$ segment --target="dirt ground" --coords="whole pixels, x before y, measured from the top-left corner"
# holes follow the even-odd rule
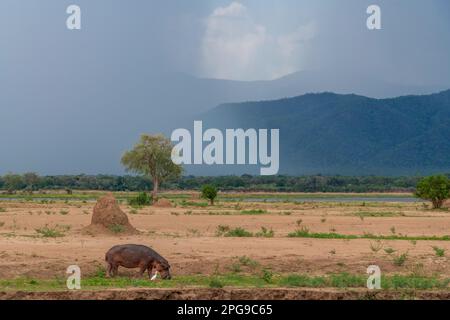
[[[332,239],[288,238],[287,234],[305,226],[312,232],[335,233],[353,235],[368,233],[380,235],[434,236],[450,235],[450,212],[428,210],[420,203],[289,203],[219,202],[215,207],[200,207],[187,204],[169,208],[147,207],[135,210],[122,202],[121,207],[128,215],[131,223],[141,234],[130,236],[99,236],[83,235],[80,230],[90,223],[94,203],[77,201],[49,203],[9,201],[1,201],[0,224],[0,279],[10,279],[21,277],[48,279],[57,276],[65,277],[66,267],[73,264],[79,265],[84,275],[94,274],[103,265],[105,252],[114,245],[130,243],[143,244],[153,248],[170,261],[173,275],[212,274],[216,272],[228,272],[238,257],[246,256],[277,273],[306,273],[313,275],[347,272],[354,274],[365,274],[368,266],[374,264],[379,265],[384,274],[419,272],[425,275],[450,276],[449,260],[446,256],[438,257],[432,247],[438,247],[450,252],[450,241],[430,241],[384,240],[379,242],[367,239],[342,240]],[[274,230],[274,238],[243,238],[221,237],[216,235],[218,225],[226,225],[232,228],[241,227],[256,233],[263,227]],[[42,237],[35,230],[46,226],[63,230],[64,237]],[[396,266],[393,262],[393,255],[385,252],[388,247],[399,253],[408,253],[408,258],[404,265]],[[361,218],[357,213],[385,213],[389,216],[366,217]],[[262,214],[254,215],[242,214],[242,210],[258,210],[267,210]],[[137,270],[118,269],[120,274],[133,276],[137,275]]]

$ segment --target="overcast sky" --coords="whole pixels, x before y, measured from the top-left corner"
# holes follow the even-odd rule
[[[77,76],[77,69],[95,69],[119,63],[129,68],[144,68],[147,72],[166,71],[180,71],[199,76],[240,80],[273,79],[302,69],[338,67],[352,69],[363,69],[394,81],[405,81],[417,84],[429,83],[438,84],[450,84],[450,2],[446,0],[369,0],[313,0],[247,0],[237,1],[211,0],[166,0],[162,1],[78,0],[1,0],[0,8],[1,65],[3,76],[31,77],[42,69],[65,70],[72,64],[78,67],[70,70]],[[65,28],[66,7],[73,2],[82,8],[82,30],[71,32]],[[366,27],[366,6],[374,3],[380,5],[382,12],[382,31],[369,31]]]
[[[332,72],[362,73],[387,82],[404,85],[450,87],[450,0],[440,0],[214,0],[2,0],[0,9],[0,174],[10,171],[36,171],[43,173],[99,172],[104,167],[105,173],[120,172],[119,153],[143,132],[152,132],[181,114],[175,109],[164,108],[167,98],[177,92],[182,102],[184,83],[174,85],[172,80],[162,81],[162,74],[180,73],[202,78],[213,78],[237,80],[271,80],[300,70],[325,70]],[[382,30],[369,31],[366,26],[366,8],[377,3],[382,9]],[[81,6],[81,30],[67,30],[66,25],[66,9],[71,3]],[[95,152],[102,153],[115,164],[108,167],[102,157],[94,157]],[[203,90],[201,99],[205,105],[211,92]],[[110,143],[112,148],[99,151],[97,145]],[[144,109],[154,116],[146,118],[138,116]],[[134,118],[127,118],[126,109],[132,107]],[[70,150],[84,158],[68,157]],[[132,131],[122,125],[132,123]]]

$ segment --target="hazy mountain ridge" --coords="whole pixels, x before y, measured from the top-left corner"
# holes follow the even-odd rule
[[[277,100],[228,104],[221,105],[206,114],[203,119],[207,127],[234,128],[238,127],[249,128],[280,128],[280,172],[294,174],[309,174],[313,173],[334,174],[382,174],[386,175],[426,173],[440,171],[449,171],[450,165],[450,89],[436,94],[409,96],[385,99],[377,99],[354,95],[342,95],[331,93],[309,94],[296,97]]]

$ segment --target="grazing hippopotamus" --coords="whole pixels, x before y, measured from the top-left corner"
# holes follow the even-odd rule
[[[122,266],[126,268],[140,268],[140,275],[142,276],[147,269],[149,277],[151,277],[154,270],[160,273],[163,279],[171,279],[170,268],[168,261],[152,249],[143,245],[129,244],[126,245],[118,245],[113,247],[106,253],[105,258],[107,265],[107,276],[113,276],[117,275],[118,267]]]

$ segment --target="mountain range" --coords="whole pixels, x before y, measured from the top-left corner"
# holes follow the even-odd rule
[[[390,83],[365,74],[320,70],[303,71],[270,81],[238,81],[200,78],[178,73],[150,74],[147,70],[97,67],[93,75],[83,80],[67,76],[64,70],[54,70],[43,78],[38,73],[30,77],[11,76],[7,81],[2,82],[0,130],[0,145],[4,146],[0,159],[0,173],[33,171],[43,174],[112,173],[121,175],[124,171],[120,163],[121,155],[133,145],[142,133],[163,133],[169,136],[173,129],[189,126],[209,112],[216,114],[223,109],[232,110],[252,108],[256,103],[215,107],[224,103],[267,100],[256,105],[265,110],[260,119],[252,119],[250,114],[246,116],[243,125],[269,124],[283,127],[284,156],[287,165],[284,169],[288,172],[323,171],[338,171],[333,158],[321,158],[320,153],[327,148],[309,144],[301,139],[313,137],[325,139],[324,130],[332,136],[341,122],[337,115],[341,113],[357,119],[358,108],[364,100],[370,105],[381,99],[391,98],[407,94],[429,94],[443,89],[442,85],[414,86]],[[197,174],[216,174],[235,173],[235,168],[216,167],[188,170]],[[354,140],[349,131],[349,141],[313,140],[321,144],[337,144],[335,157],[345,159],[341,151],[345,149],[338,146]],[[356,94],[373,98],[364,98],[355,96],[309,95],[304,97],[271,101],[277,99],[327,91],[342,94]],[[310,117],[315,125],[304,123],[293,125],[290,113],[299,120]],[[367,164],[366,155],[371,146],[360,140],[361,150],[367,149],[360,161]],[[361,130],[370,133],[374,128],[364,126],[369,122],[361,122]],[[302,168],[291,164],[296,161],[302,161]],[[435,107],[423,104],[424,112]],[[425,118],[416,119],[419,127]],[[305,154],[298,152],[295,148],[305,149]],[[247,172],[248,168],[243,168],[236,172]],[[284,124],[276,120],[284,117]],[[414,122],[414,113],[409,121]],[[237,125],[230,123],[232,129]],[[305,113],[308,108],[309,116]]]
[[[404,175],[427,174],[435,172],[450,172],[450,89],[439,93],[427,95],[412,95],[393,98],[377,99],[353,94],[319,93],[268,101],[223,104],[204,114],[202,118],[204,126],[220,128],[255,128],[280,129],[280,173],[293,174],[391,175]]]

